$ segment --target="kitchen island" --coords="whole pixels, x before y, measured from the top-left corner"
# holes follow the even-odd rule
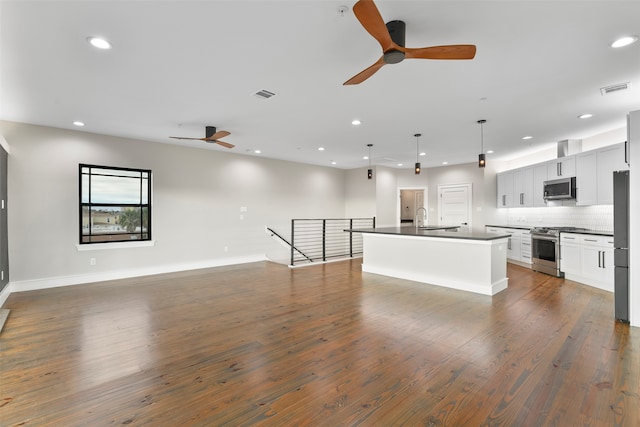
[[[441,227],[429,227],[419,228],[411,227],[391,227],[360,229],[351,229],[345,231],[363,233],[363,258],[362,271],[415,281],[487,295],[493,295],[507,288],[508,282],[506,271],[507,234],[503,235],[453,229],[438,229]]]

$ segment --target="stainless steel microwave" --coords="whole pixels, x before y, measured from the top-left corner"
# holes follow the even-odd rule
[[[543,196],[545,200],[555,200],[576,199],[576,177],[571,177],[569,178],[565,178],[546,181],[544,183],[544,192]]]

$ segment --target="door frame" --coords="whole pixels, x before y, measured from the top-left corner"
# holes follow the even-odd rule
[[[427,218],[429,217],[428,200],[428,186],[420,187],[408,187],[402,186],[404,187],[397,187],[396,219],[396,223],[399,227],[401,224],[401,190],[423,190],[423,205],[427,212]],[[415,211],[414,214],[415,217]]]
[[[473,208],[472,204],[473,198],[473,191],[472,183],[463,183],[459,184],[454,184],[438,185],[438,226],[443,224],[441,215],[442,211],[442,198],[441,194],[443,189],[449,189],[465,187],[467,188],[467,193],[468,197],[467,199],[468,219],[468,223],[467,227],[470,229],[472,228],[473,212]]]

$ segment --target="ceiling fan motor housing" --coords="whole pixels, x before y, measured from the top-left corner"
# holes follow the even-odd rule
[[[405,47],[405,42],[406,26],[404,21],[397,20],[387,22],[386,25],[387,29],[392,40],[397,46]],[[395,64],[401,62],[405,57],[405,53],[394,49],[391,49],[383,53],[384,62],[387,64]]]
[[[217,129],[213,126],[206,126],[206,133],[205,137],[208,138],[209,138],[215,134]]]

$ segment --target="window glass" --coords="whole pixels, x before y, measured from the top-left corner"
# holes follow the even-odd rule
[[[151,181],[151,171],[88,165],[80,165],[80,243],[93,243],[116,242],[151,239],[150,220],[151,207],[150,203]]]

